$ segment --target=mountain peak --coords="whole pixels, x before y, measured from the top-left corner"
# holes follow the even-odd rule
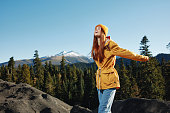
[[[68,56],[83,56],[78,53],[73,51],[67,51],[69,52],[65,51],[63,51],[59,53],[54,56],[63,56],[61,55]]]

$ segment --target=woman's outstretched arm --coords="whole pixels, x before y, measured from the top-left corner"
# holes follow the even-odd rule
[[[149,57],[147,56],[139,55],[126,49],[120,48],[118,45],[118,44],[111,40],[109,44],[112,54],[118,56],[125,58],[126,58],[138,61],[144,61],[142,62],[147,61],[149,60]]]

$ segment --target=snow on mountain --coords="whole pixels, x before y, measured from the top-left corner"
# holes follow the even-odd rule
[[[66,52],[67,51],[63,51],[61,52],[60,53],[55,55],[56,56],[63,56],[61,55],[68,56],[75,56],[73,57],[77,56],[75,57],[80,56],[84,56],[76,52],[72,51]]]
[[[43,58],[49,58],[51,56],[43,56],[45,57],[40,57]]]

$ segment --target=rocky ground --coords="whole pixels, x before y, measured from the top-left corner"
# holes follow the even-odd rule
[[[122,100],[114,101],[113,105],[112,106],[112,113],[170,113],[170,102],[161,101],[154,99],[156,100],[152,99],[148,99],[134,98],[128,98],[130,99]],[[97,113],[97,109],[93,111],[93,113]]]
[[[54,97],[51,96],[25,83],[15,84],[11,82],[7,82],[0,79],[0,113],[93,113],[91,112],[97,113],[97,109],[93,111],[89,110],[89,109],[78,106],[71,106]],[[113,113],[170,113],[170,102],[165,102],[157,100],[141,99],[135,98],[131,98],[126,100],[114,101],[113,105],[112,110]]]
[[[7,81],[0,80],[0,112],[5,112],[5,113],[9,112],[14,113],[52,113],[69,113],[69,111],[73,108],[58,99],[51,96],[27,84],[23,83],[19,84],[15,84],[10,82],[5,82]]]

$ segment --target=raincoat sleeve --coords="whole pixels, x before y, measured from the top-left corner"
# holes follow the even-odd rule
[[[125,58],[134,60],[139,61],[144,61],[142,62],[147,61],[147,56],[139,55],[126,49],[120,48],[117,43],[113,42],[115,41],[110,41],[110,48],[113,55],[119,56]]]

